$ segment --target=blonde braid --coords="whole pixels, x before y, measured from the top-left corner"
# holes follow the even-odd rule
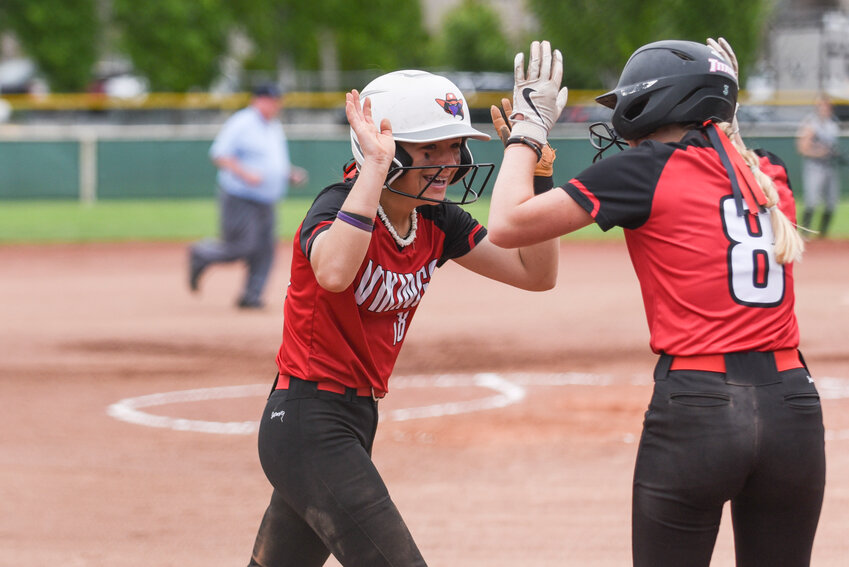
[[[794,225],[779,207],[780,197],[772,179],[760,170],[758,155],[741,144],[742,138],[733,131],[731,123],[721,123],[721,127],[752,171],[756,181],[763,191],[766,198],[775,240],[774,249],[777,263],[788,264],[801,259],[804,248],[804,242]]]

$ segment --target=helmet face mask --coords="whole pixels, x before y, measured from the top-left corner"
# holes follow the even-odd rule
[[[637,140],[668,124],[702,124],[707,121],[724,122],[732,119],[736,107],[738,84],[731,65],[708,46],[690,41],[667,40],[651,43],[636,50],[625,65],[616,88],[595,100],[614,111],[611,121],[617,134],[627,140]]]
[[[485,163],[466,166],[459,166],[455,164],[437,165],[403,166],[391,166],[384,187],[393,193],[424,201],[462,205],[474,202],[481,196],[494,170],[494,163]],[[407,171],[426,170],[433,173],[433,178],[429,181],[415,194],[404,191],[391,184]],[[444,198],[436,199],[424,196],[435,180],[447,169],[458,169],[449,183],[448,192]],[[459,180],[460,186],[456,185]]]
[[[589,137],[591,145],[598,151],[593,159],[593,163],[603,158],[603,153],[615,145],[620,150],[628,149],[628,146],[608,124],[604,122],[595,122],[589,126]]]
[[[491,136],[472,128],[468,106],[459,88],[446,78],[422,71],[405,70],[385,74],[370,82],[361,92],[361,100],[370,99],[374,123],[379,124],[384,117],[390,121],[393,137],[396,142],[396,153],[385,182],[385,187],[395,193],[426,201],[465,204],[473,202],[481,195],[494,169],[494,164],[475,164],[467,142],[468,138],[486,141]],[[422,196],[427,186],[416,194],[408,193],[392,187],[392,182],[398,179],[409,170],[430,169],[440,172],[452,168],[457,171],[449,182],[449,186],[462,180],[464,189],[460,196],[446,195],[445,199],[430,199]],[[460,137],[460,163],[414,166],[410,155],[398,142],[422,143],[446,140]],[[351,139],[353,155],[358,166],[362,165],[364,158],[355,133],[351,128]],[[482,168],[489,172],[478,172]]]

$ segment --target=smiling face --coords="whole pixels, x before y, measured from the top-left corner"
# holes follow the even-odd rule
[[[412,167],[427,166],[437,166],[432,168],[414,169],[405,171],[398,179],[392,182],[393,188],[409,195],[418,196],[426,186],[428,189],[421,195],[430,199],[440,200],[444,199],[450,182],[458,172],[458,166],[461,161],[461,150],[463,138],[458,137],[440,141],[419,143],[397,142],[412,157]],[[441,169],[440,166],[449,166]]]

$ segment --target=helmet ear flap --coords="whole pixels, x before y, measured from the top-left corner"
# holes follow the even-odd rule
[[[460,166],[450,182],[450,185],[456,183],[466,176],[471,171],[472,167],[470,167],[474,162],[473,157],[467,143],[467,139],[463,138],[460,149]]]
[[[385,182],[387,185],[393,182],[402,176],[407,171],[403,168],[411,167],[413,163],[412,157],[400,144],[396,143],[395,157],[393,159],[393,165],[389,171]]]

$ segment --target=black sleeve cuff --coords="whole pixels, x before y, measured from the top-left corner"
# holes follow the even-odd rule
[[[554,187],[553,180],[553,176],[534,176],[533,181],[533,189],[535,195],[539,195],[543,193],[548,191]]]

